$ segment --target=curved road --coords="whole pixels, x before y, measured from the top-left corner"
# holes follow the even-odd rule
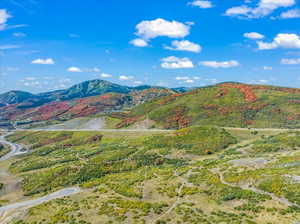
[[[11,134],[9,132],[8,134],[0,136],[0,143],[3,143],[1,144],[7,145],[11,148],[10,152],[0,158],[0,162],[3,161],[7,160],[14,156],[26,153],[28,151],[22,151],[23,147],[21,145],[9,142],[10,141],[5,140],[5,136],[6,137]]]
[[[32,207],[49,201],[53,199],[61,198],[67,196],[78,193],[81,191],[79,187],[73,187],[69,188],[66,188],[55,192],[50,194],[36,199],[20,202],[0,207],[0,215],[4,212],[8,211],[13,209],[26,208]]]
[[[76,186],[77,187],[72,187],[63,189],[42,197],[35,199],[20,202],[0,207],[0,224],[5,223],[9,223],[10,220],[19,212],[25,209],[47,202],[51,200],[68,196],[81,192],[80,188]],[[4,139],[11,133],[8,133],[8,134],[0,136],[0,143],[11,146],[11,151],[7,154],[4,156],[0,158],[0,162],[3,161],[7,160],[13,157],[14,156],[22,154],[27,153],[27,151],[22,151],[23,147],[22,146],[18,144],[12,143]]]

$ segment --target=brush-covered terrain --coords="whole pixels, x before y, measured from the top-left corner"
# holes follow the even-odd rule
[[[300,128],[300,89],[295,89],[270,86],[254,85],[249,85],[237,83],[225,83],[197,89],[184,93],[161,97],[140,105],[132,109],[129,113],[113,114],[113,117],[123,119],[117,127],[128,127],[148,119],[152,127],[168,129],[176,129],[186,127],[193,125],[214,125],[226,127],[248,127],[277,128]]]
[[[195,125],[213,125],[227,127],[250,127],[273,128],[300,128],[300,89],[258,85],[250,85],[238,83],[223,83],[212,86],[191,89],[185,88],[178,88],[172,89],[150,86],[128,87],[115,84],[101,80],[92,80],[74,86],[69,89],[46,93],[34,94],[17,91],[13,91],[0,95],[0,127],[7,127],[34,128],[58,124],[75,119],[82,119],[100,117],[105,121],[99,128],[145,128],[178,129]]]
[[[300,174],[299,170],[300,152],[300,133],[296,131],[272,130],[225,129],[205,126],[199,127],[195,126],[176,131],[154,132],[83,132],[61,131],[17,132],[8,137],[9,141],[27,145],[30,153],[15,157],[1,165],[19,183],[14,195],[9,192],[11,182],[0,176],[4,189],[0,195],[2,205],[12,204],[16,202],[44,196],[61,189],[78,185],[81,189],[80,193],[46,202],[23,211],[13,218],[10,223],[113,223],[212,223],[284,224],[296,223],[300,218]]]

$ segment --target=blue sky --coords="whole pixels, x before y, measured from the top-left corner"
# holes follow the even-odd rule
[[[224,1],[210,0],[106,0],[18,0],[2,0],[0,6],[0,93],[14,89],[39,92],[65,88],[82,81],[99,78],[125,85],[153,84],[171,87],[182,86],[201,86],[226,81],[234,81],[300,87],[300,8],[298,0],[228,0]]]

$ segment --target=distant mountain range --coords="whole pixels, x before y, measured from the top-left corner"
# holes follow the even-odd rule
[[[175,94],[176,93],[187,91],[189,89],[183,88],[171,89],[153,86],[143,86],[133,87],[123,86],[102,80],[90,80],[73,86],[67,89],[37,94],[21,91],[11,91],[0,95],[0,126],[10,126],[12,122],[21,124],[30,123],[41,121],[58,120],[67,120],[72,118],[86,116],[99,113],[116,111],[120,111],[148,101],[158,97]]]
[[[175,129],[195,125],[209,125],[239,127],[271,127],[300,128],[300,89],[279,87],[263,85],[252,85],[230,82],[199,88],[176,88],[172,89],[153,86],[145,86],[131,87],[118,85],[104,80],[91,80],[73,86],[64,90],[36,94],[20,91],[11,91],[0,95],[0,127],[11,127],[16,125],[49,124],[66,121],[75,118],[99,115],[103,115],[114,120],[114,127],[118,128],[139,127]]]

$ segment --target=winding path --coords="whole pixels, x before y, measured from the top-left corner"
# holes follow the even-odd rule
[[[0,207],[0,224],[8,223],[22,211],[26,209],[30,208],[51,200],[68,196],[81,192],[80,188],[76,186],[76,187],[65,188],[45,196],[34,199],[11,204],[4,206]],[[0,158],[0,162],[3,161],[7,160],[17,155],[27,153],[27,151],[22,151],[23,147],[22,146],[18,144],[12,143],[4,139],[11,133],[8,133],[8,134],[0,136],[0,143],[10,146],[11,148],[10,152],[8,153],[4,156]]]
[[[11,148],[9,153],[8,153],[0,158],[0,162],[3,161],[7,160],[17,155],[23,154],[28,152],[26,151],[22,151],[23,147],[21,145],[9,142],[10,141],[5,140],[5,136],[6,137],[12,133],[9,133],[1,136],[0,137],[0,143],[5,144],[3,145],[7,145]]]
[[[300,208],[300,207],[298,204],[291,202],[285,198],[276,196],[275,194],[258,189],[254,187],[244,186],[242,186],[235,184],[230,183],[225,180],[224,177],[223,173],[216,169],[211,169],[210,171],[218,175],[220,179],[221,182],[226,185],[233,187],[238,187],[243,189],[244,190],[249,190],[259,194],[264,194],[269,196],[274,200],[286,205],[287,206],[294,206]]]

